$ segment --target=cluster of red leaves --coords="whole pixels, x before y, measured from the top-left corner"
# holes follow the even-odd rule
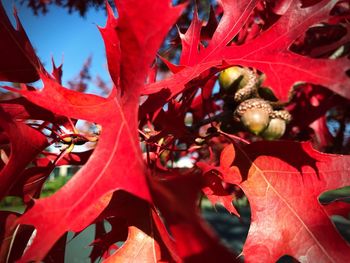
[[[109,72],[114,84],[112,91],[106,98],[65,88],[61,84],[62,68],[54,66],[51,74],[46,71],[37,57],[16,15],[17,29],[13,27],[0,5],[0,80],[19,83],[19,88],[1,86],[21,97],[1,101],[0,108],[0,169],[0,198],[11,195],[21,197],[27,207],[23,215],[7,211],[0,212],[0,259],[5,262],[58,261],[63,259],[67,232],[72,231],[78,234],[91,224],[96,224],[96,233],[90,258],[92,262],[101,256],[108,262],[134,261],[139,262],[236,262],[236,256],[220,243],[218,239],[199,216],[198,199],[202,191],[212,203],[222,203],[229,212],[240,216],[232,203],[236,193],[228,190],[232,185],[243,190],[249,201],[251,209],[251,226],[242,252],[246,262],[274,262],[286,254],[304,262],[346,262],[350,257],[350,246],[338,233],[330,218],[334,214],[345,215],[350,211],[347,203],[336,201],[323,206],[318,199],[323,192],[350,185],[350,156],[324,154],[314,150],[309,142],[302,143],[287,139],[298,139],[298,132],[313,124],[315,134],[326,144],[324,121],[325,112],[335,105],[349,105],[350,84],[347,52],[349,39],[349,6],[346,1],[310,1],[286,0],[274,1],[242,0],[223,0],[213,9],[207,22],[201,21],[195,8],[191,24],[185,33],[180,32],[181,55],[178,66],[161,57],[172,73],[158,82],[164,72],[158,69],[156,54],[167,34],[185,8],[185,4],[172,6],[170,1],[138,0],[117,0],[118,19],[107,5],[107,25],[100,29],[105,45]],[[279,100],[286,100],[294,84],[303,82],[290,106],[294,119],[284,141],[261,141],[250,143],[236,135],[227,134],[213,127],[205,133],[203,119],[221,110],[219,94],[213,94],[217,72],[232,65],[250,67],[266,75],[265,86],[269,86]],[[50,197],[40,198],[42,186],[55,167],[66,164],[83,166],[69,182]],[[100,134],[81,134],[74,126],[79,119],[102,126]],[[97,140],[97,145],[93,151],[73,153],[69,150],[75,145]],[[182,169],[176,168],[176,161],[192,154],[195,164],[193,168]],[[58,154],[50,153],[45,148],[54,143],[69,144]],[[334,59],[329,58],[340,47],[346,50],[341,57]],[[44,87],[39,89],[27,84],[40,79]],[[184,120],[190,111],[193,118],[190,128]],[[112,227],[108,233],[102,224],[106,219]],[[116,247],[117,241],[126,241],[121,248]]]

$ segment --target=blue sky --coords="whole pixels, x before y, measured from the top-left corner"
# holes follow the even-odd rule
[[[93,78],[98,75],[107,81],[110,81],[107,69],[104,46],[102,38],[96,25],[104,27],[106,19],[105,11],[102,8],[97,11],[93,8],[89,9],[85,17],[81,17],[78,12],[73,12],[69,14],[67,9],[53,5],[49,5],[49,10],[47,14],[34,15],[33,11],[24,5],[21,5],[19,0],[13,1],[4,0],[2,2],[8,15],[14,24],[13,11],[13,6],[16,6],[20,20],[39,57],[44,64],[47,70],[51,72],[51,57],[54,58],[56,65],[60,64],[63,56],[63,86],[78,74],[85,60],[92,54],[92,64],[90,72]],[[90,91],[95,88],[89,87]]]

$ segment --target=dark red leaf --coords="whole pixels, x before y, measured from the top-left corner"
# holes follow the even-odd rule
[[[0,256],[1,262],[14,262],[21,257],[23,252],[27,245],[28,241],[32,234],[33,228],[29,226],[15,224],[20,214],[12,212],[6,211],[0,211]]]
[[[0,47],[0,81],[25,82],[33,82],[39,79],[39,75],[37,69],[41,67],[40,61],[35,54],[34,50],[18,18],[16,10],[14,12],[17,25],[16,29],[13,28],[10,21],[7,16],[4,8],[0,2],[0,40],[1,38]]]
[[[9,114],[5,113],[0,106],[0,127],[11,143],[11,153],[8,162],[0,172],[1,183],[0,186],[0,199],[7,195],[21,178],[23,171],[35,157],[38,154],[48,146],[47,138],[43,134],[36,130],[27,126],[26,124],[14,121]]]
[[[167,224],[171,233],[175,240],[175,244],[180,257],[186,262],[236,262],[235,256],[219,243],[217,239],[210,229],[201,220],[198,213],[198,194],[203,181],[199,174],[186,174],[170,173],[162,175],[162,179],[153,181],[152,185],[156,204],[159,208],[161,213]]]

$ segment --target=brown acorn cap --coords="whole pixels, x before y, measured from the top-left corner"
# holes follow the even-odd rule
[[[287,122],[287,123],[291,121],[292,117],[290,113],[286,110],[277,110],[273,111],[270,115],[270,116],[272,119],[277,118],[281,119]]]
[[[251,97],[253,97],[257,95],[257,86],[256,88],[257,82],[257,77],[255,73],[251,70],[247,68],[245,68],[241,71],[243,71],[244,78],[241,82],[242,84],[245,79],[245,83],[246,82],[244,86],[238,89],[238,90],[235,94],[234,99],[236,102],[240,102],[245,100]]]
[[[265,110],[270,116],[273,112],[273,109],[271,105],[266,101],[262,99],[258,98],[253,98],[244,101],[237,107],[234,113],[235,118],[239,120],[240,118],[247,110],[252,109],[260,109]]]

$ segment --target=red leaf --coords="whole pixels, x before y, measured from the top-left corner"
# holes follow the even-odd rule
[[[63,64],[62,64],[57,67],[56,66],[52,57],[52,63],[53,69],[52,74],[58,83],[62,84],[62,76],[63,72],[62,70]]]
[[[152,209],[148,203],[122,191],[115,193],[109,205],[101,215],[100,218],[108,217],[107,221],[111,224],[112,230],[104,235],[100,236],[100,240],[96,240],[95,244],[103,245],[107,250],[115,243],[119,241],[125,241],[125,243],[106,260],[109,262],[122,262],[126,259],[131,259],[135,261],[141,260],[147,262],[168,262],[179,261],[178,257],[173,250],[173,241],[163,235],[163,239],[160,239],[160,233],[167,233],[164,226],[157,213]]]
[[[235,158],[235,150],[232,144],[228,144],[222,151],[221,153],[220,160],[220,166],[224,168],[229,168],[232,164]]]
[[[156,243],[153,236],[150,236],[139,229],[135,227],[129,227],[128,238],[126,242],[123,246],[121,250],[119,250],[114,254],[106,259],[104,262],[125,262],[125,259],[127,259],[135,262],[141,260],[146,263],[151,262],[158,262],[156,255]]]
[[[39,75],[37,70],[41,65],[39,60],[36,56],[33,48],[18,18],[16,10],[13,10],[17,25],[16,29],[13,28],[10,21],[7,16],[4,8],[0,2],[0,59],[0,81],[25,82],[33,82],[39,79]]]
[[[14,119],[36,119],[45,120],[49,121],[54,122],[56,121],[55,116],[53,113],[47,110],[32,103],[26,99],[22,97],[19,98],[6,101],[1,101],[1,105],[2,109]]]
[[[224,14],[207,48],[202,50],[197,57],[193,58],[196,62],[193,66],[187,68],[160,82],[149,84],[143,92],[145,94],[153,93],[165,87],[169,88],[174,95],[180,92],[189,81],[200,76],[204,72],[213,67],[226,67],[230,65],[240,65],[259,69],[267,75],[267,80],[265,84],[271,86],[276,96],[282,100],[287,100],[291,86],[300,81],[322,85],[345,97],[350,98],[350,92],[348,87],[350,80],[346,73],[349,63],[347,57],[336,59],[318,59],[302,56],[289,50],[290,45],[311,26],[328,20],[330,11],[336,2],[325,0],[303,9],[296,0],[292,2],[283,16],[267,30],[248,42],[238,46],[234,45],[226,46],[238,33],[254,8],[257,1],[223,1]]]
[[[117,87],[121,87],[122,92],[128,89],[128,93],[134,97],[138,95],[138,93],[143,86],[145,78],[157,51],[170,27],[174,24],[184,7],[184,5],[180,5],[176,7],[172,7],[170,1],[162,1],[155,4],[151,1],[139,1],[135,0],[121,1],[115,1],[118,11],[119,18],[115,19],[111,9],[108,5],[108,18],[106,27],[100,30],[105,42],[109,70],[114,83]]]
[[[29,239],[33,232],[33,228],[29,226],[21,225],[16,224],[17,218],[21,215],[13,212],[5,211],[0,211],[0,256],[1,262],[14,262],[20,258],[23,252],[27,245]]]
[[[0,127],[3,133],[10,140],[11,146],[11,153],[8,162],[0,172],[1,183],[0,186],[0,199],[7,195],[18,182],[21,178],[22,173],[29,164],[35,157],[38,154],[48,146],[47,138],[43,134],[36,130],[27,126],[26,124],[14,121],[9,115],[3,111],[2,107],[0,107]]]
[[[194,173],[182,174],[174,172],[166,174],[159,174],[161,179],[155,179],[152,183],[153,192],[156,204],[165,220],[176,242],[175,244],[180,257],[186,262],[236,262],[234,255],[221,245],[210,229],[201,220],[198,213],[198,193],[202,183],[202,178],[198,175]]]
[[[200,46],[200,35],[202,23],[198,18],[198,13],[196,9],[195,8],[193,15],[193,19],[189,28],[188,29],[185,34],[179,33],[181,39],[182,49],[180,61],[180,65],[192,65],[196,63],[195,59],[198,57],[198,54]]]
[[[126,240],[127,236],[127,228],[123,225],[125,225],[125,219],[117,218],[110,218],[108,221],[112,227],[111,231],[107,233],[104,226],[104,221],[100,221],[96,223],[95,235],[95,239],[92,244],[90,244],[93,248],[90,255],[91,262],[95,262],[98,258],[102,257],[106,258],[110,256],[109,251],[113,249],[119,249],[114,243],[121,240]]]
[[[214,205],[218,203],[223,205],[227,210],[229,212],[239,217],[240,216],[238,212],[232,203],[235,197],[232,193],[228,193],[224,187],[223,188],[222,182],[218,176],[216,174],[212,173],[206,173],[204,176],[204,180],[205,184],[202,190],[212,204]]]
[[[180,71],[184,68],[185,68],[184,66],[180,65],[176,65],[172,63],[166,59],[161,56],[159,56],[159,57],[163,63],[167,66],[172,73],[176,73]]]
[[[223,8],[224,13],[208,47],[208,49],[204,50],[204,54],[200,54],[206,57],[210,54],[214,54],[218,50],[226,46],[238,33],[248,19],[250,14],[253,10],[258,1],[254,0],[243,1],[221,0],[221,4]]]
[[[234,166],[231,166],[235,158],[235,150],[233,144],[229,144],[221,151],[220,160],[220,166],[216,167],[202,162],[197,162],[197,166],[202,169],[204,178],[204,185],[202,190],[212,204],[214,205],[218,203],[223,205],[227,210],[229,212],[239,217],[240,216],[238,212],[232,203],[235,197],[233,193],[228,193],[226,189],[222,186],[222,180],[227,182],[233,184],[240,182],[238,168]],[[221,178],[213,171],[216,170],[221,173]]]
[[[117,1],[119,18],[116,20],[110,16],[107,22],[108,34],[112,36],[112,42],[106,42],[107,50],[107,57],[109,61],[109,67],[115,68],[120,63],[121,76],[111,76],[115,80],[120,77],[120,85],[123,95],[114,92],[106,99],[93,95],[80,93],[66,89],[45,74],[41,74],[41,78],[44,84],[43,90],[39,91],[23,89],[17,91],[34,103],[50,110],[56,114],[101,124],[102,130],[97,147],[86,165],[63,187],[53,195],[48,198],[38,200],[30,210],[19,219],[20,224],[33,224],[37,231],[36,237],[21,260],[23,262],[42,259],[50,248],[61,235],[69,230],[77,232],[82,230],[94,220],[108,204],[113,191],[122,189],[146,200],[150,200],[148,187],[146,182],[144,166],[137,135],[137,117],[138,95],[141,90],[150,65],[160,44],[171,24],[175,21],[184,6],[171,7],[170,2],[166,2],[156,5],[151,1]],[[119,39],[121,57],[120,61],[110,57],[109,49],[116,39]],[[50,228],[50,235],[46,233]],[[8,87],[9,90],[16,90]]]
[[[217,26],[218,26],[218,22],[216,18],[215,12],[212,6],[210,8],[209,18],[205,26],[202,27],[201,34],[202,38],[206,40],[211,39],[212,36],[216,30]]]
[[[0,245],[1,243],[0,250],[0,258],[7,261],[10,256],[10,251],[11,253],[12,246],[11,242],[14,238],[15,227],[13,227],[14,223],[17,219],[19,215],[20,214],[5,211],[1,211],[0,214]]]
[[[52,164],[47,166],[41,167],[40,166],[36,167],[29,167],[22,173],[21,178],[18,182],[13,189],[11,189],[10,195],[18,196],[23,198],[24,203],[29,203],[35,198],[39,198],[41,190],[43,185],[55,166]]]
[[[243,249],[243,253],[246,261],[251,262],[261,261],[266,262],[274,262],[284,255],[290,255],[301,261],[346,262],[350,255],[350,246],[338,233],[326,212],[327,210],[319,203],[318,198],[323,192],[342,187],[350,184],[349,168],[350,162],[350,156],[338,156],[319,153],[312,149],[310,143],[280,142],[261,142],[248,145],[241,149],[236,161],[240,168],[244,180],[239,184],[248,198],[252,213],[252,220],[247,239]]]
[[[324,205],[324,208],[328,215],[330,216],[339,215],[345,217],[343,218],[348,218],[350,213],[350,204],[346,202],[339,201],[335,201]]]

